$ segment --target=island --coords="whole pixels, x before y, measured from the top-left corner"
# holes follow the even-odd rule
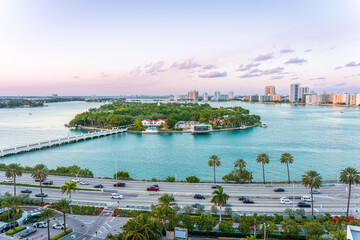
[[[222,107],[218,108],[210,106],[209,104],[187,103],[163,103],[159,102],[155,103],[127,102],[123,100],[103,105],[98,108],[92,108],[85,112],[76,115],[67,125],[73,127],[100,129],[107,129],[115,127],[119,127],[128,126],[128,130],[145,133],[158,132],[186,132],[199,133],[213,131],[244,129],[259,125],[261,119],[259,115],[250,114],[249,110],[239,106],[229,107]]]

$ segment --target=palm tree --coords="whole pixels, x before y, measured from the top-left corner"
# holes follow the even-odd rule
[[[42,183],[43,179],[45,179],[48,175],[48,169],[46,165],[42,164],[36,164],[33,169],[33,173],[31,175],[34,179],[38,179],[40,180],[40,184],[41,200],[41,204],[43,204],[43,200]]]
[[[239,167],[240,171],[240,183],[241,185],[242,175],[242,169],[246,167],[246,162],[241,158],[239,158],[235,161],[234,166],[235,167]]]
[[[305,187],[310,189],[311,197],[312,214],[313,216],[313,189],[319,189],[322,185],[322,178],[319,173],[316,172],[318,171],[310,170],[308,172],[307,170],[303,176],[302,174],[302,183]]]
[[[57,202],[53,204],[55,205],[53,206],[57,207],[57,209],[63,213],[64,225],[64,233],[66,230],[66,212],[70,207],[71,201],[66,199],[62,199]]]
[[[152,219],[151,218],[148,214],[142,214],[130,220],[123,226],[124,236],[125,234],[125,239],[138,240],[158,239],[160,235],[161,236],[162,236],[160,228],[157,222]]]
[[[217,189],[211,194],[213,195],[212,202],[216,205],[220,207],[220,221],[222,221],[221,215],[222,211],[221,210],[223,205],[224,207],[226,203],[230,196],[223,192],[223,188],[222,187]]]
[[[215,167],[219,167],[221,164],[220,159],[217,155],[213,155],[209,157],[208,166],[213,167],[214,169],[214,183],[216,183],[215,171]]]
[[[69,194],[69,199],[71,202],[71,193],[72,191],[76,192],[74,191],[79,191],[79,188],[77,188],[77,182],[73,182],[71,179],[69,182],[65,182],[63,186],[60,187],[62,193],[65,193],[65,191],[68,196]],[[72,213],[72,208],[70,205],[70,213]]]
[[[177,204],[173,203],[172,204],[172,199],[173,195],[171,194],[172,195],[167,194],[163,194],[159,199],[158,197],[159,206],[164,207],[170,207]]]
[[[283,153],[281,156],[280,161],[281,163],[285,163],[287,164],[288,180],[289,185],[290,183],[289,167],[290,166],[288,165],[293,163],[293,156],[289,153],[285,152],[287,153]]]
[[[16,215],[16,211],[21,203],[21,197],[17,196],[9,196],[4,198],[3,199],[2,203],[3,207],[7,207],[11,209],[12,210],[13,218],[13,225],[15,229]]]
[[[17,163],[13,163],[6,166],[5,171],[5,176],[8,178],[12,178],[14,182],[14,196],[16,196],[16,176],[21,177],[23,172],[23,169],[20,164]]]
[[[266,153],[262,153],[258,155],[256,160],[258,163],[262,163],[263,175],[263,182],[265,185],[265,177],[264,166],[265,164],[269,164],[269,157]]]
[[[340,176],[340,182],[345,184],[349,184],[348,191],[348,199],[347,208],[347,212],[346,216],[348,216],[350,203],[351,193],[351,185],[354,184],[358,185],[360,182],[360,174],[355,168],[349,167],[341,171]]]
[[[41,220],[45,220],[47,223],[48,236],[48,240],[50,240],[50,222],[55,216],[55,212],[54,210],[49,208],[44,208],[46,209],[41,210],[41,216],[42,216]]]

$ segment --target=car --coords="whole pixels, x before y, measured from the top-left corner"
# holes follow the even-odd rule
[[[95,185],[94,188],[103,188],[103,185],[101,184],[97,184],[99,185]]]
[[[125,183],[117,182],[119,183],[114,183],[113,186],[116,187],[125,187],[126,185],[126,183]]]
[[[115,193],[112,193],[110,197],[112,199],[123,199],[123,195]]]
[[[159,191],[159,187],[157,187],[154,185],[149,187],[145,190],[150,191]]]
[[[309,196],[302,196],[301,199],[301,201],[306,202],[311,202],[311,197]]]
[[[51,180],[46,180],[42,182],[44,183],[42,184],[47,185],[53,185],[53,181]]]
[[[14,228],[14,222],[9,222],[11,223],[6,223],[6,224],[0,227],[0,233],[6,232],[12,228]],[[15,222],[15,227],[18,227],[19,225],[19,224],[16,220]]]
[[[8,178],[3,181],[4,182],[9,183],[13,183],[14,182],[12,178]]]
[[[87,181],[80,181],[79,184],[82,185],[89,185],[89,182]]]
[[[310,208],[312,206],[310,204],[303,202],[298,202],[297,206],[300,207],[306,208]]]
[[[20,191],[21,193],[25,193],[29,194],[33,192],[29,189],[25,189]]]
[[[47,226],[47,222],[45,221],[39,221],[41,222],[37,222],[33,224],[33,227],[36,228],[46,228]]]
[[[157,184],[153,184],[152,186],[159,188],[159,185]]]
[[[322,193],[318,190],[313,190],[312,193],[315,194],[320,194]]]
[[[81,179],[79,178],[70,179],[74,182],[76,182],[80,183],[81,181]]]
[[[241,201],[243,201],[248,198],[244,196],[240,196],[239,199]]]
[[[191,205],[193,206],[191,207],[195,208],[200,207],[204,207],[204,205],[202,204],[196,203]]]
[[[40,196],[44,197],[48,197],[48,195],[44,193],[40,194],[42,193],[38,193],[34,196],[38,197],[42,197]]]
[[[200,194],[195,194],[194,197],[194,199],[205,199],[205,196]]]
[[[36,228],[30,228],[26,229],[27,230],[21,232],[19,235],[19,236],[23,238],[29,236],[29,235],[34,233],[38,231],[37,230]]]
[[[221,186],[219,185],[212,185],[211,188],[214,189],[221,188]]]
[[[47,178],[42,178],[44,179],[41,179],[41,183],[42,181],[43,183],[46,179]],[[40,180],[40,179],[35,179],[35,182],[40,182]]]
[[[248,198],[244,200],[243,203],[248,204],[254,204],[254,200],[253,202],[252,200]]]
[[[52,228],[55,229],[64,229],[64,224],[62,223],[57,223],[53,225]],[[68,227],[67,223],[66,225],[66,229]]]
[[[172,196],[174,195],[168,194],[169,197],[171,201],[175,201],[175,197]]]
[[[274,192],[285,192],[285,189],[281,188],[276,188],[275,187]]]
[[[291,200],[287,199],[284,199],[280,202],[283,204],[292,204],[293,202]]]

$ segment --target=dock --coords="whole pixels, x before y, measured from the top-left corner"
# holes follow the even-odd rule
[[[56,146],[87,140],[100,137],[112,135],[125,132],[127,131],[127,128],[114,128],[110,130],[105,130],[93,132],[92,133],[82,134],[55,139],[50,140],[46,141],[39,141],[38,143],[34,143],[25,145],[1,149],[0,153],[0,157],[4,157],[9,155],[13,155],[33,151],[39,150]]]

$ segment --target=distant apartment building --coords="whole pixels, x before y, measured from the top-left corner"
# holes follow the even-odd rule
[[[220,91],[215,91],[214,96],[214,100],[216,101],[220,99],[220,95],[221,95]]]
[[[261,102],[270,102],[272,98],[272,96],[270,95],[259,95],[258,97],[258,101]]]
[[[234,93],[235,92],[231,91],[229,92],[228,93],[228,99],[230,100],[234,99]]]
[[[196,102],[198,101],[198,91],[194,90],[193,90],[189,92],[188,93],[188,99]]]
[[[349,104],[352,105],[356,105],[357,99],[357,94],[350,94],[349,100]]]
[[[301,102],[305,102],[305,99],[303,99],[305,94],[309,94],[310,92],[309,87],[299,87],[298,101]]]
[[[258,102],[259,98],[260,97],[256,94],[257,95],[250,95],[246,96],[246,99],[250,102]]]
[[[330,94],[327,94],[324,92],[320,94],[318,94],[318,97],[317,101],[318,99],[318,104],[326,104],[330,103],[330,102],[329,98]]]
[[[305,97],[305,103],[311,105],[316,105],[318,102],[318,95],[315,93],[309,93],[311,94],[306,94],[302,95]]]
[[[265,86],[265,95],[275,95],[275,86]]]
[[[357,106],[360,106],[360,94],[357,94],[356,103]]]
[[[220,94],[219,99],[217,100],[222,101],[228,101],[229,99],[227,94]]]
[[[299,90],[300,84],[298,83],[296,84],[291,84],[290,87],[289,101],[292,102],[297,102],[299,99]]]
[[[188,95],[176,95],[174,98],[175,101],[183,101],[188,99]]]
[[[271,101],[278,102],[282,101],[282,99],[281,95],[272,95],[271,97]]]
[[[338,93],[333,95],[333,104],[338,104],[349,105],[350,101],[350,95],[347,93],[342,93],[340,94]]]
[[[203,95],[203,101],[208,101],[208,93],[204,92]]]

